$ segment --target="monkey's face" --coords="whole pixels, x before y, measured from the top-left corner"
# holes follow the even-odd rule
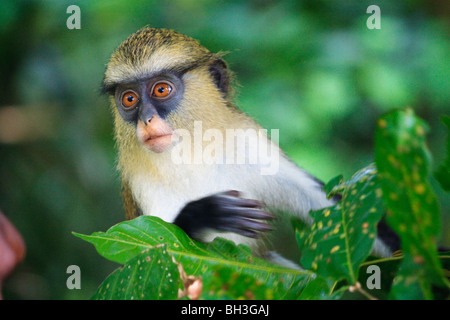
[[[168,72],[158,72],[160,73],[150,75],[148,79],[118,85],[115,91],[115,103],[118,111],[123,120],[136,126],[136,133],[138,141],[153,152],[160,153],[166,150],[172,144],[174,131],[172,127],[166,120],[169,113],[176,109],[182,99],[184,89],[182,80],[178,75]]]
[[[207,110],[199,110],[199,106],[206,106],[215,105],[210,101],[219,99],[223,101],[228,89],[228,75],[226,65],[220,58],[203,47],[195,40],[172,31],[156,29],[144,28],[131,36],[119,46],[110,59],[105,75],[103,90],[107,93],[114,95],[115,110],[128,128],[133,128],[138,141],[145,147],[154,152],[160,153],[166,150],[176,139],[174,132],[175,128],[182,128],[191,127],[194,120],[198,120],[201,112],[212,112]]]

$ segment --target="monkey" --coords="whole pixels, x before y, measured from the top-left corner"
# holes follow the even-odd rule
[[[197,40],[172,30],[144,27],[131,35],[117,47],[107,63],[101,90],[110,97],[118,155],[118,169],[121,175],[124,204],[127,220],[143,215],[154,215],[183,229],[191,238],[207,243],[219,236],[250,247],[255,254],[277,263],[290,266],[297,253],[293,230],[288,217],[293,216],[311,224],[310,211],[332,206],[338,201],[337,197],[328,198],[323,188],[323,183],[297,165],[285,155],[276,142],[254,119],[236,107],[234,102],[233,75],[223,57],[223,53],[213,53],[200,44]],[[195,152],[205,151],[206,147],[189,144],[193,137],[208,141],[212,157],[196,158]],[[393,250],[382,241],[376,240],[375,249],[382,256],[389,255]],[[245,133],[229,139],[227,133],[239,131]],[[224,143],[223,136],[228,141],[241,140],[241,147],[231,143]],[[276,169],[264,174],[263,169],[273,164]],[[230,161],[239,156],[245,160],[253,159],[252,164],[247,161]],[[177,152],[183,156],[184,162],[175,161]],[[270,150],[270,156],[266,156],[261,150]]]

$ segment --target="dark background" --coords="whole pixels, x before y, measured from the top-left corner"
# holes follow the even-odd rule
[[[300,165],[324,181],[342,173],[347,178],[373,160],[373,139],[376,118],[394,108],[412,107],[430,126],[428,140],[435,168],[444,158],[446,130],[439,120],[440,115],[450,112],[449,19],[449,1],[316,1],[209,1],[203,0],[181,1],[70,1],[54,0],[36,1],[2,0],[0,20],[0,208],[23,234],[27,247],[27,258],[5,284],[5,299],[88,299],[104,278],[118,266],[100,257],[92,246],[73,236],[72,231],[86,234],[107,229],[124,218],[120,195],[120,180],[115,169],[115,153],[112,130],[112,120],[107,98],[98,93],[107,61],[111,53],[129,34],[146,25],[174,29],[195,38],[212,51],[227,51],[226,59],[239,80],[237,105],[254,117],[267,129],[280,129],[280,146]],[[81,30],[68,30],[66,8],[74,3],[81,8]],[[381,8],[381,30],[368,30],[366,8],[373,3]],[[66,268],[73,263],[81,268],[81,290],[68,290]],[[442,242],[449,245],[449,197],[438,190],[444,216]],[[432,186],[438,191],[436,182],[432,179]]]

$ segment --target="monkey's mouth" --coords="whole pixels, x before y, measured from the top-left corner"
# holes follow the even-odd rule
[[[172,133],[168,134],[165,134],[153,136],[148,137],[145,142],[155,140],[166,137],[170,136],[169,137],[173,136],[172,135]]]
[[[170,134],[165,134],[150,136],[144,141],[143,140],[143,145],[152,151],[158,153],[160,153],[166,150],[172,143],[172,139],[173,133],[168,133]]]

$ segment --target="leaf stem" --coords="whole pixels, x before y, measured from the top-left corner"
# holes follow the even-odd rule
[[[356,284],[350,286],[349,289],[350,292],[354,292],[356,291],[358,292],[367,298],[367,299],[372,300],[379,300],[379,299],[372,295],[362,288],[361,284],[358,282],[354,283]]]

